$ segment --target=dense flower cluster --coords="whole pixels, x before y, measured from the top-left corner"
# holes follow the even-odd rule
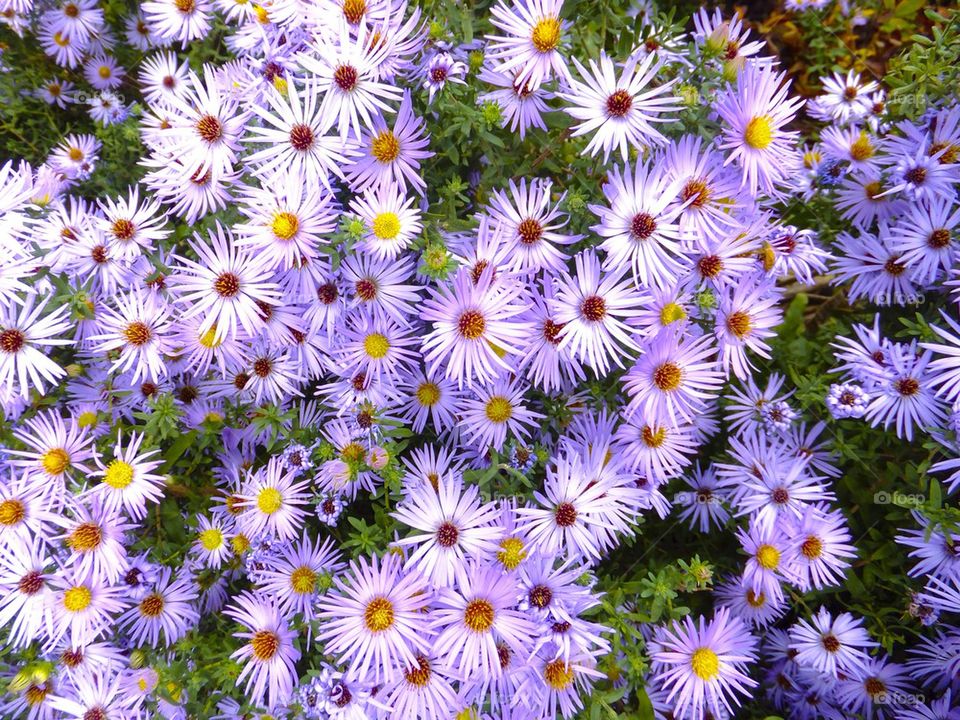
[[[919,513],[896,537],[925,587],[914,599],[915,614],[937,630],[912,643],[907,663],[895,663],[855,611],[805,596],[841,584],[859,553],[832,484],[842,473],[832,423],[859,419],[909,442],[923,434],[936,443],[949,492],[960,478],[960,326],[951,308],[922,341],[893,339],[875,322],[836,339],[828,423],[799,402],[782,374],[766,372],[773,339],[797,287],[828,283],[879,306],[916,304],[924,294],[956,293],[960,105],[937,106],[919,121],[890,122],[880,86],[853,71],[823,78],[823,94],[808,102],[793,94],[785,72],[740,19],[701,9],[689,34],[640,44],[625,56],[574,57],[560,0],[501,0],[489,10],[490,34],[466,46],[438,41],[419,11],[402,0],[247,3],[228,0],[151,0],[126,19],[125,42],[146,54],[138,68],[121,68],[112,51],[119,43],[96,0],[0,0],[6,24],[33,37],[64,72],[34,91],[58,109],[87,97],[91,119],[102,125],[137,122],[144,147],[142,180],[108,197],[85,198],[84,183],[97,173],[101,143],[94,134],[67,134],[39,167],[11,160],[0,168],[0,404],[10,431],[0,470],[0,625],[7,650],[3,717],[50,719],[186,718],[197,698],[161,677],[177,662],[191,666],[190,646],[218,627],[230,637],[236,687],[206,685],[217,718],[569,718],[597,684],[625,686],[611,626],[600,621],[602,561],[635,535],[642,518],[674,516],[696,533],[726,532],[741,551],[738,570],[713,589],[713,613],[647,623],[628,605],[612,609],[641,627],[648,662],[643,689],[658,719],[733,718],[746,697],[762,696],[789,718],[957,718],[960,632],[937,616],[960,611],[960,566],[952,529]],[[435,111],[454,84],[481,85],[479,101],[504,130],[522,140],[559,121],[596,165],[597,193],[577,204],[548,176],[505,177],[456,230],[439,226],[429,168]],[[786,205],[816,198],[833,203],[849,228],[829,241],[784,221]],[[234,60],[190,68],[184,51],[220,23]],[[362,517],[397,528],[389,542],[371,548]],[[527,495],[503,494],[490,480],[501,474],[526,482]],[[711,110],[700,128],[683,121],[700,92]],[[187,545],[158,544],[169,522],[186,527]],[[124,83],[137,88],[142,104],[123,100]]]

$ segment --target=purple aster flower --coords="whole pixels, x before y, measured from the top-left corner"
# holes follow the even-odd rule
[[[864,672],[870,660],[866,650],[877,646],[862,626],[862,621],[849,613],[840,613],[834,618],[824,606],[808,621],[802,618],[790,628],[790,648],[796,651],[796,662],[833,677]]]
[[[862,387],[853,383],[831,384],[826,400],[826,403],[833,417],[838,419],[849,418],[860,418],[865,415],[870,401],[870,395],[864,391]]]
[[[505,35],[486,37],[490,41],[488,56],[498,63],[495,68],[500,73],[516,71],[516,83],[528,83],[532,89],[537,89],[545,81],[555,76],[563,80],[569,79],[569,71],[560,49],[564,39],[563,35],[571,23],[560,19],[562,0],[514,0],[513,6],[508,6],[504,0],[500,0],[491,10],[491,24]]]

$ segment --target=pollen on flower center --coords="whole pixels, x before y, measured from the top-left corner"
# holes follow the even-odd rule
[[[441,395],[439,387],[435,382],[425,381],[418,386],[416,392],[416,398],[419,404],[425,407],[431,407],[439,401]]]
[[[400,220],[396,213],[387,211],[380,213],[373,219],[372,226],[372,230],[375,236],[381,240],[392,240],[397,237],[401,229]]]
[[[270,515],[280,510],[283,504],[283,500],[281,492],[273,487],[265,487],[258,493],[257,500],[257,506],[259,510],[265,514]]]
[[[482,336],[486,328],[486,322],[482,313],[477,310],[467,310],[461,314],[458,320],[457,326],[459,334],[464,338],[468,340],[477,340]]]
[[[763,150],[771,145],[773,132],[772,119],[765,115],[752,118],[747,124],[744,133],[744,139],[748,146],[758,150]]]
[[[400,143],[394,134],[389,130],[383,130],[373,138],[371,146],[371,153],[378,162],[386,164],[394,161],[399,157],[400,151]]]
[[[425,656],[421,655],[416,655],[417,667],[405,670],[404,675],[406,681],[415,687],[424,687],[429,683],[431,676],[431,670],[429,661]]]
[[[70,466],[70,455],[62,448],[53,448],[46,451],[41,458],[41,463],[44,469],[48,474],[56,476],[61,474]]]
[[[497,559],[507,570],[512,570],[519,566],[522,561],[526,558],[527,554],[524,548],[524,543],[520,538],[514,537],[510,537],[502,540],[499,544],[500,549],[497,553]]]
[[[655,448],[661,447],[666,440],[667,432],[666,427],[659,427],[654,430],[654,429],[647,425],[645,425],[641,432],[641,436],[642,440],[648,447]]]
[[[618,118],[624,117],[630,110],[633,104],[633,97],[626,90],[618,89],[607,98],[606,103],[606,111],[608,116]]]
[[[273,658],[279,650],[280,643],[280,639],[276,633],[266,630],[256,631],[250,641],[250,645],[254,655],[258,660],[266,662]]]
[[[648,213],[638,213],[632,218],[630,226],[630,235],[635,240],[645,240],[649,238],[657,228],[657,224],[654,218]]]
[[[691,668],[696,676],[702,680],[709,682],[713,680],[719,676],[719,658],[714,651],[706,647],[700,647],[694,651],[691,657]]]
[[[26,336],[20,331],[14,328],[8,328],[0,332],[0,350],[6,353],[11,354],[15,353],[21,350],[25,344]]]
[[[355,284],[356,295],[363,301],[368,302],[374,300],[377,296],[377,285],[372,279],[366,278],[358,280]]]
[[[557,323],[549,319],[544,320],[543,329],[543,337],[553,345],[558,345],[561,340],[560,334],[566,323]]]
[[[260,357],[256,360],[253,365],[254,374],[261,378],[265,378],[269,376],[272,370],[272,364],[269,358]]]
[[[487,402],[485,408],[486,417],[493,423],[503,423],[510,419],[513,413],[513,409],[509,399],[503,396],[491,396]]]
[[[877,698],[885,694],[887,690],[886,686],[879,678],[873,677],[868,677],[864,683],[864,688],[871,698]]]
[[[951,240],[951,234],[949,230],[944,228],[939,228],[930,233],[928,240],[928,245],[934,249],[942,249],[950,244]]]
[[[122,460],[117,459],[111,462],[107,468],[104,477],[104,482],[111,487],[121,490],[130,485],[133,480],[134,474],[134,468],[129,464]]]
[[[299,594],[308,594],[315,592],[317,581],[317,574],[312,568],[305,566],[301,566],[292,571],[290,578],[290,584],[292,589]]]
[[[152,332],[150,327],[146,324],[138,320],[127,325],[123,332],[124,337],[129,344],[135,346],[140,346],[144,345],[150,341],[152,337]]]
[[[580,306],[581,315],[586,319],[593,322],[599,322],[606,316],[606,303],[604,299],[598,295],[592,295],[583,299]]]
[[[386,356],[390,348],[390,342],[382,333],[370,333],[364,340],[363,345],[365,353],[372,359],[381,359]]]
[[[889,274],[895,277],[899,276],[904,273],[906,269],[906,265],[899,261],[899,256],[893,256],[888,259],[884,265],[884,271]]]
[[[804,541],[801,546],[801,553],[807,558],[812,560],[821,556],[823,548],[823,543],[821,539],[813,535],[809,535]]]
[[[299,229],[299,222],[298,218],[295,214],[284,211],[276,213],[272,222],[271,227],[272,232],[278,239],[285,240],[289,240],[295,236]]]
[[[385,597],[379,596],[374,598],[367,604],[364,614],[364,623],[367,629],[373,633],[378,633],[387,630],[393,626],[394,622],[394,611],[393,604]]]
[[[160,616],[162,614],[165,604],[163,596],[157,593],[151,593],[142,599],[139,605],[139,610],[140,614],[146,617],[153,618]]]
[[[12,526],[17,524],[23,520],[26,516],[26,509],[21,501],[14,499],[8,499],[0,502],[0,524],[7,526]]]
[[[216,324],[212,324],[210,328],[199,337],[198,340],[201,346],[208,349],[214,349],[218,347],[222,344],[223,340],[222,338],[218,339],[216,336],[217,328]]]
[[[858,161],[864,161],[874,156],[875,150],[868,135],[862,132],[856,141],[850,146],[850,154],[852,159]]]
[[[756,552],[756,560],[761,567],[767,570],[775,569],[779,566],[780,552],[773,545],[765,544],[760,546]]]
[[[655,386],[660,390],[666,392],[675,390],[680,386],[682,379],[682,371],[680,367],[674,363],[670,362],[665,362],[654,369],[652,377]]]
[[[114,221],[111,226],[111,231],[114,237],[121,241],[128,241],[134,236],[136,227],[129,219],[119,218]]]
[[[574,678],[574,672],[571,666],[563,661],[563,659],[556,659],[546,664],[544,668],[543,675],[544,679],[551,688],[556,691],[562,691],[569,687]]]
[[[686,318],[687,314],[685,310],[680,304],[670,302],[662,307],[660,314],[660,322],[665,326],[672,324],[672,323]]]
[[[825,650],[831,653],[835,653],[839,651],[841,647],[841,643],[837,637],[831,633],[822,636],[821,642]]]
[[[729,331],[738,338],[742,339],[748,335],[752,328],[751,318],[748,313],[741,311],[736,311],[727,315],[726,326]]]
[[[84,610],[91,604],[93,595],[91,590],[87,587],[83,585],[78,585],[70,588],[65,591],[62,602],[65,609],[71,612],[80,612]]]
[[[533,218],[526,218],[520,222],[517,228],[517,233],[521,243],[525,245],[531,245],[537,242],[542,238],[543,232],[543,228],[540,222]]]
[[[468,629],[476,633],[480,633],[488,631],[492,627],[495,616],[495,611],[493,605],[487,600],[478,598],[470,601],[466,606],[464,610],[464,622]]]
[[[84,156],[83,151],[79,148],[75,147],[71,147],[68,152],[68,157],[74,162],[78,162],[83,160]]]
[[[752,607],[757,608],[763,607],[767,601],[764,593],[755,593],[752,589],[748,589],[746,596],[747,603]]]
[[[293,148],[298,151],[306,151],[313,145],[314,139],[314,133],[310,126],[303,124],[296,124],[291,127],[289,134],[290,143]]]
[[[334,70],[333,79],[336,85],[344,92],[349,92],[353,90],[358,81],[358,72],[354,67],[347,65],[340,65]]]
[[[365,0],[344,0],[342,8],[344,17],[350,25],[358,25],[362,19],[367,9]]]
[[[435,534],[437,544],[444,548],[448,548],[456,545],[459,539],[459,530],[456,525],[448,521],[444,521],[438,528]]]
[[[210,527],[200,533],[199,540],[204,549],[211,552],[223,546],[224,540],[223,533],[217,528]]]
[[[220,273],[214,282],[213,287],[220,297],[229,298],[236,296],[240,290],[240,279],[234,274],[230,272]]]
[[[564,502],[557,505],[554,512],[556,524],[560,527],[569,527],[575,524],[577,519],[578,513],[576,508],[571,502]]]
[[[713,278],[718,276],[723,269],[723,262],[721,258],[715,255],[702,256],[698,262],[698,269],[701,275],[705,278]]]
[[[21,577],[16,587],[20,593],[27,595],[34,595],[44,588],[44,582],[42,574],[38,571],[34,570]]]
[[[178,11],[184,14],[188,14],[192,13],[196,9],[195,0],[174,0],[174,4]]]
[[[551,602],[553,598],[553,592],[548,586],[540,584],[533,587],[528,593],[528,600],[531,605],[540,609],[546,608]]]
[[[81,553],[89,552],[96,549],[101,545],[102,539],[102,531],[100,527],[93,523],[82,523],[75,528],[70,534],[67,539],[67,544],[73,551]]]
[[[907,377],[896,380],[894,384],[894,388],[900,395],[908,397],[917,394],[920,389],[920,385],[918,381],[911,377]]]
[[[538,20],[532,31],[531,40],[533,45],[536,50],[541,53],[547,53],[553,51],[558,47],[560,41],[562,25],[558,18],[554,17],[549,17]]]
[[[223,125],[219,119],[211,115],[205,115],[198,120],[195,127],[201,139],[210,144],[214,143],[221,139],[223,132]],[[192,6],[194,0],[188,0]],[[183,0],[175,0],[179,3]]]

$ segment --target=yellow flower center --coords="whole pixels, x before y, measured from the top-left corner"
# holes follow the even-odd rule
[[[519,565],[527,556],[523,541],[516,537],[510,537],[502,540],[499,544],[500,549],[497,553],[497,559],[506,569],[511,570],[516,569]]]
[[[696,676],[705,681],[710,682],[719,676],[719,658],[715,652],[710,649],[705,647],[701,647],[694,651],[691,658],[691,668]]]
[[[275,513],[282,507],[283,499],[280,491],[273,487],[265,487],[259,493],[257,499],[257,505],[260,511],[268,515]]]
[[[70,456],[63,448],[54,448],[45,452],[41,458],[41,463],[44,469],[48,474],[56,476],[62,474],[70,464]]]
[[[238,533],[232,538],[231,543],[234,553],[240,555],[247,551],[251,546],[249,539],[243,533]]]
[[[682,369],[674,363],[670,362],[666,362],[654,369],[653,378],[654,385],[660,390],[666,392],[675,390],[680,386],[682,379]]]
[[[389,351],[390,345],[389,341],[383,334],[377,333],[372,333],[364,339],[363,347],[366,354],[373,359],[381,359],[385,357]]]
[[[270,21],[268,13],[266,9],[259,5],[254,5],[254,12],[258,22],[261,24],[268,24]]]
[[[85,411],[78,416],[77,421],[78,426],[82,428],[87,428],[96,426],[98,423],[98,417],[96,413],[92,411]]]
[[[296,215],[292,213],[283,211],[275,214],[271,227],[274,234],[278,239],[285,240],[289,240],[295,236],[299,228],[299,221]]]
[[[398,158],[400,153],[400,145],[398,140],[394,134],[388,130],[383,130],[373,138],[371,149],[371,153],[376,160],[384,164],[392,162]]]
[[[752,325],[749,314],[743,311],[737,311],[730,314],[727,318],[726,324],[729,331],[738,338],[742,339],[750,333]]]
[[[574,672],[571,666],[560,659],[556,659],[547,664],[544,668],[543,676],[548,685],[555,691],[562,691],[569,687],[574,678]]]
[[[152,618],[158,617],[162,614],[165,604],[163,596],[157,593],[151,593],[142,599],[139,605],[140,614],[145,617]]]
[[[104,478],[104,482],[111,487],[121,490],[130,485],[133,480],[134,474],[134,468],[129,464],[121,460],[114,460],[107,468]]]
[[[278,650],[280,645],[280,638],[274,633],[267,630],[256,631],[250,641],[250,645],[254,656],[261,661],[268,661],[274,657]]]
[[[224,339],[216,337],[217,327],[214,323],[208,330],[199,337],[199,343],[204,347],[208,349],[214,349],[218,347],[222,344],[223,340]]]
[[[81,585],[72,587],[66,590],[63,597],[63,605],[66,610],[70,612],[80,612],[86,609],[92,603],[92,591],[86,586]]]
[[[687,314],[684,308],[679,304],[671,302],[667,304],[661,309],[660,316],[661,324],[665,326],[672,324],[672,323],[686,318]]]
[[[779,564],[780,553],[773,545],[764,544],[759,547],[756,553],[756,558],[759,565],[766,570],[772,570],[777,568]]]
[[[400,231],[400,220],[396,213],[390,212],[384,212],[377,215],[372,222],[372,230],[375,236],[381,240],[392,240],[397,237]]]
[[[310,568],[306,566],[300,566],[291,573],[290,582],[292,589],[299,594],[306,594],[315,592],[317,581],[317,574]]]
[[[92,551],[100,546],[102,539],[102,532],[100,527],[93,523],[82,523],[75,528],[67,538],[67,543],[70,548],[76,552],[83,553]]]
[[[480,633],[488,631],[493,625],[495,614],[493,605],[488,601],[484,599],[476,599],[469,602],[466,606],[464,612],[464,624],[471,630],[476,633]]]
[[[556,49],[559,44],[561,35],[561,24],[558,18],[554,17],[540,19],[534,27],[532,32],[531,39],[536,50],[541,53],[547,53]]]
[[[870,141],[869,137],[865,132],[861,132],[860,137],[850,146],[850,154],[852,158],[857,161],[864,161],[874,156],[875,150]]]
[[[505,422],[511,418],[513,411],[512,405],[506,397],[500,396],[493,396],[486,402],[485,411],[486,416],[491,422],[499,424]]]
[[[77,147],[70,147],[68,151],[68,158],[74,162],[80,162],[84,157],[83,151]]]
[[[214,527],[203,530],[199,535],[199,539],[201,544],[204,549],[211,552],[216,550],[223,546],[224,538],[222,531]]]
[[[344,462],[351,463],[356,463],[362,460],[365,454],[365,450],[361,444],[354,442],[350,442],[341,451],[341,458]]]
[[[753,118],[749,121],[745,130],[744,137],[745,142],[751,147],[758,150],[763,150],[770,146],[773,132],[772,121],[769,116],[766,115]]]
[[[25,506],[19,500],[13,499],[7,499],[0,503],[0,524],[7,526],[12,526],[17,524],[25,518],[26,514]]]
[[[393,604],[385,597],[378,596],[372,599],[367,605],[364,614],[364,623],[367,629],[373,633],[377,633],[382,632],[392,627],[394,623],[394,611]]]
[[[441,393],[438,385],[429,381],[425,381],[419,385],[416,391],[416,399],[423,407],[431,407],[440,401]]]
[[[101,79],[107,79],[111,77],[111,69],[107,66],[103,65],[98,68],[98,74]]]
[[[641,439],[648,447],[655,448],[662,446],[666,439],[667,435],[667,431],[665,427],[659,427],[654,429],[649,426],[645,425],[641,432]]]

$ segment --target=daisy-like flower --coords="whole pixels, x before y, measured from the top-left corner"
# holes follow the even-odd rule
[[[528,129],[535,127],[546,131],[546,124],[542,115],[550,110],[546,102],[554,97],[554,93],[547,91],[543,87],[533,88],[529,82],[517,82],[517,72],[500,72],[484,65],[479,75],[479,79],[501,89],[478,96],[478,102],[494,102],[500,109],[502,117],[501,126],[506,128],[509,124],[511,132],[518,132],[522,142]]]
[[[472,444],[479,449],[485,449],[492,445],[497,451],[501,450],[509,432],[518,437],[525,438],[529,436],[527,425],[534,425],[542,415],[527,408],[523,401],[526,388],[524,383],[502,378],[489,387],[475,386],[476,397],[465,399],[462,405],[462,422]]]
[[[852,537],[849,532],[846,521],[841,511],[829,511],[827,504],[809,505],[803,516],[789,532],[790,538],[786,559],[790,566],[796,583],[805,591],[813,587],[820,588],[839,584],[852,558],[856,557],[856,549],[851,543]]]
[[[564,58],[560,51],[564,33],[571,23],[560,19],[562,0],[516,0],[512,6],[501,0],[491,8],[491,24],[505,35],[486,37],[490,42],[487,55],[497,63],[495,70],[502,73],[516,72],[516,83],[526,83],[534,90],[543,83],[555,75],[565,82],[571,78]]]
[[[869,406],[870,396],[861,386],[852,383],[832,384],[825,401],[832,415],[837,419],[848,418],[860,418],[864,416]]]
[[[662,333],[646,347],[644,352],[624,377],[624,389],[630,398],[627,410],[628,417],[641,410],[643,417],[669,417],[676,423],[682,421],[690,422],[704,408],[723,382],[723,375],[711,361],[717,350],[708,334],[680,342],[670,333]]]
[[[132,382],[137,383],[142,379],[157,383],[168,374],[163,356],[172,354],[172,344],[169,337],[171,308],[166,301],[154,294],[148,294],[138,290],[126,296],[118,294],[115,299],[116,311],[109,305],[104,305],[96,319],[102,332],[87,338],[94,352],[119,351],[119,355],[111,366],[111,370],[123,372],[132,371]]]
[[[788,98],[789,82],[784,82],[786,73],[778,73],[772,64],[746,64],[738,76],[736,84],[720,94],[714,106],[725,125],[720,149],[732,150],[726,162],[735,163],[743,170],[742,183],[753,196],[760,190],[768,195],[776,194],[776,185],[788,177],[793,165],[797,133],[783,129],[794,117],[803,104],[802,98]]]
[[[752,523],[747,530],[739,529],[737,536],[743,550],[748,555],[743,575],[743,582],[757,593],[778,602],[784,598],[781,582],[791,582],[790,567],[785,561],[787,546],[787,536],[783,531],[762,523]]]
[[[66,371],[46,355],[42,348],[72,345],[72,341],[64,337],[72,326],[68,318],[70,307],[63,305],[43,315],[51,298],[36,304],[37,296],[29,295],[18,309],[14,304],[0,309],[0,387],[9,395],[18,395],[26,400],[32,387],[43,395],[45,383],[53,384],[66,375]]]
[[[374,556],[368,561],[363,557],[351,562],[349,572],[345,577],[334,576],[335,588],[318,602],[319,617],[323,620],[318,635],[327,653],[338,655],[339,664],[349,664],[348,678],[372,678],[378,683],[392,681],[400,669],[415,669],[420,665],[416,655],[431,652],[431,634],[427,617],[421,610],[430,603],[432,593],[430,583],[416,571],[403,571],[401,558],[391,553],[380,561]]]
[[[405,283],[413,273],[413,262],[409,259],[400,259],[395,261],[377,260],[366,254],[355,254],[345,259],[340,271],[343,279],[352,294],[351,307],[363,307],[369,309],[375,317],[391,317],[403,325],[407,324],[409,316],[415,313],[414,305],[421,302],[419,286]]]
[[[160,38],[169,43],[179,40],[182,48],[186,48],[190,41],[200,38],[207,34],[210,28],[212,5],[208,0],[149,0],[140,7],[152,31]]]
[[[928,284],[951,269],[956,247],[956,239],[960,222],[960,209],[953,200],[935,197],[923,202],[912,205],[903,218],[892,226],[889,231],[891,248],[900,255],[899,259],[911,272],[915,281],[922,284]]]
[[[839,70],[830,77],[822,78],[823,92],[816,100],[817,107],[842,124],[862,118],[870,112],[873,103],[870,96],[872,92],[878,89],[878,84],[873,81],[862,82],[860,73],[850,69],[845,77]]]
[[[398,382],[398,389],[407,399],[399,414],[402,419],[410,423],[414,433],[421,433],[429,420],[435,431],[439,434],[453,430],[455,423],[455,416],[462,400],[461,393],[452,381],[442,378],[429,378],[421,371]]]
[[[528,326],[518,318],[527,308],[522,298],[523,286],[517,283],[503,283],[495,279],[492,268],[483,271],[475,279],[469,269],[463,268],[457,272],[449,286],[430,290],[433,296],[421,304],[420,319],[433,324],[432,330],[425,335],[422,347],[430,376],[436,374],[442,360],[444,376],[457,380],[458,386],[489,382],[504,370],[512,370],[511,366],[504,358],[504,354],[519,354]]]
[[[413,113],[410,91],[406,91],[391,129],[381,115],[374,116],[371,129],[364,134],[360,147],[362,155],[347,168],[347,176],[354,192],[359,193],[378,188],[387,183],[393,182],[404,193],[408,187],[423,195],[427,186],[419,174],[421,161],[433,156],[433,152],[426,149],[429,145],[429,135],[425,133],[423,119]]]
[[[896,436],[912,440],[915,426],[924,429],[938,426],[946,416],[942,402],[935,396],[932,379],[927,369],[933,357],[931,351],[917,352],[915,340],[908,345],[892,343],[888,350],[889,365],[871,392],[871,399],[865,417],[874,426],[881,425],[886,428],[895,423]]]
[[[810,621],[801,618],[790,630],[790,649],[796,651],[795,659],[798,664],[810,667],[835,678],[841,673],[848,675],[865,671],[868,660],[867,649],[878,646],[862,627],[862,622],[849,613],[841,613],[834,618],[826,608],[821,607]]]
[[[662,67],[662,62],[654,53],[643,58],[636,52],[624,64],[619,78],[617,78],[613,61],[601,50],[598,62],[590,58],[588,71],[575,57],[573,61],[583,81],[571,77],[569,92],[559,94],[568,104],[564,111],[580,122],[573,127],[572,137],[593,133],[586,149],[594,156],[602,150],[606,163],[611,152],[619,148],[623,161],[627,162],[629,149],[666,143],[666,139],[652,124],[659,122],[669,122],[672,118],[660,116],[664,113],[679,110],[681,106],[679,97],[668,95],[677,80],[673,80],[659,86],[647,89]]]
[[[629,279],[622,280],[622,271],[601,272],[599,260],[593,250],[586,250],[575,257],[576,274],[572,279],[565,271],[558,281],[556,297],[551,302],[556,322],[562,325],[558,350],[568,352],[591,367],[600,375],[606,374],[612,363],[623,368],[622,358],[639,348],[632,336],[634,331],[624,321],[638,314],[639,295]]]
[[[69,102],[73,102],[73,95],[74,83],[56,78],[52,78],[42,84],[38,91],[39,95],[49,104],[61,108],[65,108]]]
[[[600,218],[600,223],[591,228],[605,239],[600,246],[607,254],[604,264],[606,270],[624,272],[629,261],[636,284],[645,286],[651,285],[661,288],[674,284],[687,261],[680,242],[681,236],[678,218],[683,208],[672,203],[680,190],[678,178],[671,180],[659,163],[646,163],[639,159],[632,171],[629,165],[611,170],[604,192],[611,206],[590,205],[590,209]]]
[[[410,488],[404,500],[392,515],[399,521],[420,532],[395,542],[398,547],[415,546],[415,550],[406,561],[439,587],[452,585],[457,571],[467,562],[467,558],[477,558],[496,551],[501,529],[494,524],[501,512],[493,503],[482,503],[478,496],[480,490],[475,484],[464,489],[462,479],[451,475],[438,479],[436,488],[429,484],[422,484]]]
[[[80,682],[74,682],[74,693],[63,693],[51,699],[51,706],[61,713],[61,717],[71,720],[84,720],[88,718],[103,718],[107,720],[121,719],[127,716],[134,703],[134,698],[122,689],[123,674],[107,669],[85,673]]]
[[[90,496],[99,498],[106,510],[112,512],[124,509],[133,520],[142,520],[146,515],[146,502],[159,502],[163,495],[164,477],[151,472],[163,464],[163,459],[150,459],[158,453],[159,448],[142,453],[138,452],[145,436],[131,433],[125,450],[118,430],[117,443],[114,448],[114,459],[107,465],[101,464],[99,457],[96,462],[100,468],[93,476],[102,476],[103,482],[87,492]]]
[[[52,595],[50,606],[50,623],[48,631],[48,647],[55,647],[67,636],[74,647],[83,647],[100,637],[113,627],[114,616],[124,610],[127,603],[121,599],[122,589],[87,577],[74,568],[51,575]]]
[[[708,533],[712,525],[722,528],[730,518],[730,514],[724,503],[727,493],[719,486],[714,468],[710,464],[704,471],[697,462],[697,466],[683,478],[688,487],[675,498],[675,504],[682,506],[678,517],[687,521],[692,529],[696,529],[703,533]]]
[[[467,67],[465,63],[455,60],[453,56],[446,52],[441,51],[433,55],[427,63],[423,71],[423,85],[428,89],[428,103],[434,99],[435,94],[442,90],[448,81],[463,85],[465,81],[461,78],[467,73]]]
[[[493,191],[487,211],[490,216],[501,224],[509,249],[510,260],[508,268],[511,272],[534,272],[544,268],[558,273],[566,267],[566,255],[554,245],[568,245],[578,240],[579,236],[558,232],[567,224],[568,216],[559,209],[566,196],[566,192],[555,202],[551,200],[552,181],[534,178],[528,186],[525,178],[521,178],[519,186],[511,179],[509,183],[510,196],[501,191]]]
[[[6,451],[15,458],[8,461],[12,466],[27,468],[30,473],[45,479],[42,488],[45,493],[50,492],[52,479],[53,497],[57,497],[65,486],[66,479],[72,477],[75,472],[90,473],[92,469],[84,463],[94,457],[93,437],[75,421],[65,421],[54,409],[36,414],[13,432],[16,438],[27,446],[26,450],[11,449]]]
[[[374,117],[395,112],[388,103],[401,101],[401,91],[395,86],[375,80],[376,69],[392,51],[390,42],[372,42],[366,24],[361,22],[358,26],[355,38],[351,38],[350,25],[340,22],[338,34],[332,32],[315,47],[313,53],[300,56],[300,64],[313,75],[312,79],[317,90],[323,95],[319,111],[324,128],[336,125],[341,138],[346,140],[351,129],[356,139],[363,136],[362,124],[372,130]]]
[[[718,608],[709,623],[701,615],[696,623],[689,617],[657,631],[654,637],[654,648],[651,654],[653,672],[667,693],[667,701],[673,703],[676,716],[702,717],[708,711],[718,718],[734,713],[734,707],[740,704],[739,695],[749,695],[757,684],[747,673],[747,664],[757,660],[756,639],[742,620],[731,616],[727,607]]]
[[[514,654],[528,656],[537,626],[515,608],[518,591],[515,575],[503,573],[498,565],[472,562],[458,573],[456,587],[443,589],[437,597],[430,621],[439,634],[432,642],[432,649],[463,677],[476,677],[479,672],[487,677],[497,677],[503,673],[498,645],[502,641]]]
[[[351,201],[350,209],[363,220],[365,231],[362,241],[356,246],[359,251],[369,253],[378,259],[393,260],[404,251],[422,230],[419,211],[412,207],[415,197],[405,197],[392,182],[381,182],[379,188]]]
[[[401,677],[379,689],[376,696],[398,716],[412,720],[429,720],[456,714],[463,703],[455,688],[455,675],[446,667],[441,658],[434,655],[418,654],[416,658],[417,663],[415,667],[404,669]]]
[[[210,233],[211,248],[197,235],[189,244],[198,257],[199,262],[180,256],[172,256],[179,264],[178,271],[170,279],[174,292],[178,294],[177,301],[186,305],[181,316],[184,320],[199,316],[204,317],[199,329],[201,336],[212,330],[213,334],[212,342],[235,338],[240,326],[249,336],[256,336],[263,324],[262,312],[258,304],[272,305],[278,303],[279,292],[262,255],[256,256],[239,249],[230,230],[225,230],[217,223],[215,231]]]
[[[332,587],[332,577],[345,569],[347,565],[339,560],[340,554],[334,547],[334,540],[328,536],[321,544],[318,539],[312,541],[305,530],[299,541],[283,548],[278,558],[262,574],[260,590],[277,599],[280,610],[287,616],[300,613],[307,619],[311,619],[315,612],[315,604],[318,594]]]
[[[273,457],[264,468],[250,475],[237,495],[234,506],[238,512],[237,518],[238,526],[251,538],[257,538],[265,534],[283,540],[292,540],[297,534],[305,519],[305,510],[301,507],[308,503],[310,497],[306,491],[310,481],[309,477],[296,482],[296,473],[285,470],[281,457]]]
[[[119,618],[118,623],[121,628],[126,628],[133,643],[138,646],[147,645],[158,646],[161,630],[164,637],[164,644],[169,647],[186,634],[189,629],[198,623],[200,616],[196,609],[197,589],[188,577],[173,578],[171,568],[165,567],[160,571],[160,575],[150,591],[133,607],[128,610]]]
[[[743,283],[729,293],[721,296],[717,312],[714,333],[717,338],[721,364],[728,376],[731,370],[741,380],[747,379],[754,367],[745,353],[748,349],[766,359],[770,359],[770,349],[765,340],[776,335],[773,328],[780,324],[782,312],[778,304],[779,296],[774,287],[761,285],[751,288]]]
[[[253,704],[259,704],[265,700],[267,707],[272,709],[285,705],[290,701],[297,677],[296,664],[302,653],[293,644],[297,634],[289,625],[272,599],[243,592],[224,610],[225,614],[244,626],[245,630],[233,635],[246,643],[230,657],[243,662],[244,666],[236,680],[238,684],[247,679],[245,690]]]
[[[105,581],[114,585],[127,568],[127,551],[125,545],[125,533],[134,529],[135,525],[118,512],[109,510],[96,498],[91,498],[86,505],[76,501],[69,506],[70,514],[74,517],[60,516],[55,521],[66,531],[58,538],[63,540],[69,552],[64,565],[75,568],[81,577],[90,577],[94,582]]]
[[[49,587],[51,559],[48,555],[42,538],[35,536],[13,547],[6,545],[0,548],[0,624],[5,629],[8,644],[15,648],[25,648],[43,635],[43,625],[49,621],[49,605],[52,595]],[[0,505],[0,515],[8,501]]]
[[[186,60],[178,64],[178,59],[176,54],[172,52],[158,52],[145,59],[141,65],[139,77],[145,100],[151,104],[161,104],[170,96],[181,97],[189,77],[189,64]]]
[[[267,178],[281,172],[292,178],[305,178],[303,186],[313,188],[319,183],[332,193],[331,176],[343,178],[343,168],[353,155],[353,143],[326,134],[330,126],[329,120],[323,117],[318,108],[319,95],[316,86],[309,84],[299,93],[294,80],[286,81],[286,102],[280,92],[265,92],[265,105],[253,104],[252,109],[263,121],[261,125],[250,125],[249,130],[251,135],[245,138],[245,142],[266,144],[266,147],[247,156],[244,161],[253,168],[256,175]]]

